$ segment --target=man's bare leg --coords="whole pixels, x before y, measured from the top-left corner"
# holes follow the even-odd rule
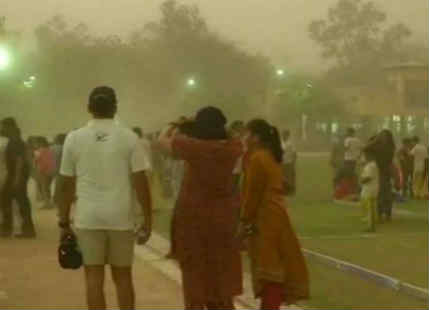
[[[106,310],[106,304],[104,292],[104,277],[105,279],[104,264],[99,266],[85,266],[86,284],[86,290],[88,309],[91,310]]]
[[[122,310],[135,310],[135,294],[134,287],[132,279],[132,267],[117,267],[111,266],[112,273],[112,277],[116,287],[118,299],[119,308]]]

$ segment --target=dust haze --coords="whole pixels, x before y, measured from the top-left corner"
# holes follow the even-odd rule
[[[255,55],[260,54],[266,56],[273,66],[287,68],[288,72],[295,72],[319,76],[329,67],[327,61],[321,57],[321,49],[309,37],[308,26],[313,20],[326,18],[329,7],[333,6],[339,0],[233,0],[203,0],[197,1],[183,0],[177,2],[187,4],[197,4],[209,27],[223,38],[233,41],[241,49]],[[109,35],[117,35],[125,39],[134,31],[141,29],[146,23],[159,20],[161,0],[123,0],[119,1],[109,0],[46,0],[35,2],[8,0],[1,0],[3,10],[2,15],[6,16],[8,27],[21,32],[23,40],[22,44],[27,50],[37,49],[35,42],[34,29],[56,15],[61,15],[72,24],[84,23],[88,26],[91,34],[104,36]],[[428,47],[428,2],[424,0],[405,1],[401,0],[373,0],[387,15],[387,24],[403,23],[413,32],[409,41]],[[151,130],[166,122],[170,112],[176,117],[180,115],[181,111],[140,106],[146,115],[151,115],[146,127]],[[128,87],[119,87],[118,91],[121,99],[126,102],[121,108],[120,117],[131,123],[139,122],[135,111],[136,103],[130,103],[134,99],[127,97]],[[36,124],[23,124],[24,128],[34,128]],[[56,121],[55,116],[50,116],[48,123]],[[87,100],[82,92],[78,100]],[[48,129],[43,127],[40,132],[47,133]],[[104,77],[105,81],[115,80],[110,77]],[[150,62],[151,58],[144,61]]]
[[[313,72],[317,72],[324,68],[317,49],[308,37],[307,27],[311,20],[325,16],[329,7],[335,4],[336,0],[228,0],[199,0],[195,1],[183,0],[182,3],[188,3],[197,4],[210,25],[221,34],[239,43],[242,47],[263,53],[282,65],[289,65]],[[73,1],[59,0],[45,0],[41,2],[34,2],[7,0],[1,0],[5,15],[14,27],[25,30],[29,36],[32,27],[57,14],[61,14],[76,22],[83,22],[89,25],[91,29],[99,33],[108,33],[125,35],[149,21],[159,17],[159,6],[162,0],[77,0]],[[428,42],[429,21],[428,1],[424,0],[375,0],[374,2],[387,11],[389,22],[404,22],[411,28],[416,40]]]

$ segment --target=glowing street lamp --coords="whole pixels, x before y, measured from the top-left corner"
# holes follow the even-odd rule
[[[194,87],[196,84],[196,80],[193,78],[191,78],[187,80],[187,85],[190,87]]]
[[[286,72],[282,69],[277,69],[276,74],[278,75],[276,76],[283,77],[285,73]]]
[[[3,47],[0,47],[0,70],[4,70],[8,68],[11,62],[11,58],[9,53],[7,49]]]

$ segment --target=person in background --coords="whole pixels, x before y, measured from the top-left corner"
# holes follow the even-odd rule
[[[281,304],[290,305],[309,298],[309,274],[300,245],[289,218],[286,207],[283,184],[284,179],[282,163],[283,155],[280,138],[277,129],[264,120],[256,119],[247,124],[247,144],[250,155],[245,164],[245,174],[242,197],[242,209],[241,228],[238,235],[241,239],[249,239],[249,255],[251,259],[251,267],[254,293],[257,298],[261,298],[261,309],[279,309]]]
[[[233,122],[232,122],[229,129],[229,137],[232,139],[237,139],[241,141],[243,145],[243,154],[247,153],[246,152],[246,148],[244,139],[245,127],[244,123],[242,121],[238,120]],[[240,190],[240,185],[242,177],[243,169],[243,156],[239,158],[233,171],[234,177],[235,191],[239,192]]]
[[[170,247],[169,251],[166,255],[166,259],[176,259],[176,247],[175,238],[176,226],[177,208],[179,201],[179,197],[181,189],[183,185],[183,179],[185,174],[186,166],[186,161],[178,161],[182,163],[182,171],[176,175],[178,184],[179,186],[177,194],[175,197],[173,213],[170,224]],[[194,137],[195,133],[194,124],[194,120],[186,120],[184,121],[182,117],[178,122],[171,124],[177,128],[179,134],[189,137]]]
[[[152,176],[153,162],[152,149],[150,140],[144,136],[142,129],[139,127],[135,127],[134,126],[133,131],[138,137],[147,155],[147,159],[149,163],[150,168],[147,171],[148,177],[150,182],[152,183]]]
[[[412,198],[413,194],[412,188],[413,164],[413,157],[410,153],[412,149],[412,140],[409,138],[403,138],[401,146],[397,153],[397,155],[402,176],[402,197],[407,198]]]
[[[36,151],[40,146],[40,141],[42,137],[38,136],[30,136],[27,140],[27,147],[28,159],[30,164],[31,170],[31,176],[33,179],[35,183],[36,201],[41,203],[42,199],[42,192],[41,177],[39,172],[36,166],[35,159],[35,155]]]
[[[15,236],[19,238],[36,238],[36,233],[31,212],[31,203],[28,194],[28,182],[30,175],[30,168],[28,159],[26,145],[21,136],[21,132],[14,118],[4,118],[1,123],[1,135],[8,138],[8,143],[6,149],[6,160],[7,176],[2,189],[2,195],[1,207],[3,214],[3,221],[2,225],[1,236],[6,238],[12,235],[13,224],[12,207],[13,201],[17,202],[22,220],[22,225],[21,234]]]
[[[60,170],[62,159],[63,149],[65,140],[67,135],[65,134],[58,134],[55,138],[54,143],[55,144],[51,146],[51,150],[53,151],[55,160],[55,182],[53,200],[54,205],[57,207],[59,206],[59,195],[57,190],[58,186]]]
[[[53,206],[52,202],[51,187],[53,179],[56,173],[56,164],[55,153],[50,147],[47,139],[44,137],[40,139],[39,148],[35,152],[35,164],[40,177],[41,185],[43,206],[40,208],[45,209],[51,209]]]
[[[228,139],[225,127],[226,119],[221,110],[213,107],[207,107],[198,111],[194,123],[194,133],[192,138],[178,133],[176,125],[172,127],[161,135],[160,144],[174,156],[186,162],[186,168],[176,212],[174,240],[176,249],[176,255],[182,274],[185,309],[234,309],[233,297],[242,294],[242,276],[240,251],[235,236],[239,206],[239,195],[234,190],[233,169],[242,152],[241,142],[234,139]]]
[[[365,232],[375,232],[376,227],[377,215],[377,203],[379,188],[379,173],[374,154],[373,155],[372,150],[366,149],[364,151],[365,159],[365,163],[360,180],[362,187],[360,204],[361,204],[364,216],[364,220],[366,221],[368,226]]]
[[[1,203],[3,198],[2,196],[3,192],[3,187],[5,183],[7,176],[6,154],[6,151],[9,140],[6,136],[3,136],[0,131],[0,225],[2,224],[3,220],[2,212],[1,207],[2,207]]]
[[[425,161],[428,156],[428,150],[426,146],[421,143],[419,137],[415,136],[413,139],[413,147],[410,153],[412,157],[413,155],[414,161],[413,185],[414,198],[419,199],[425,199],[426,188],[425,187],[425,173],[426,175],[425,166]]]
[[[135,309],[135,294],[132,273],[135,237],[134,191],[144,215],[138,241],[143,244],[149,240],[152,229],[152,203],[149,185],[145,172],[149,166],[144,149],[135,134],[129,129],[117,124],[114,120],[117,109],[117,101],[115,92],[111,87],[96,87],[90,94],[88,108],[93,117],[86,127],[71,132],[66,138],[60,175],[61,180],[60,217],[61,238],[76,234],[78,244],[82,254],[85,273],[86,291],[88,309],[100,310],[107,309],[104,290],[105,265],[110,265],[120,309]],[[72,229],[70,217],[70,209],[77,196],[74,219],[74,228]]]
[[[380,223],[392,220],[393,198],[392,185],[392,181],[394,177],[393,172],[393,162],[396,148],[392,133],[389,129],[384,129],[378,134],[370,139],[365,149],[367,149],[373,153],[378,167],[380,180],[379,185],[378,208],[378,218]]]
[[[424,192],[424,199],[428,200],[429,198],[429,182],[428,178],[429,174],[429,157],[426,157],[425,162],[425,170],[424,168],[425,173],[425,177]],[[428,149],[428,155],[429,153],[429,147]]]
[[[346,136],[344,143],[345,150],[344,157],[344,165],[345,173],[353,180],[355,184],[358,184],[357,179],[357,164],[359,159],[361,155],[362,148],[362,144],[359,138],[356,137],[356,133],[354,128],[348,128]],[[353,191],[353,193],[357,193],[358,189],[356,185],[356,187]]]
[[[340,180],[340,173],[343,168],[344,164],[344,155],[345,151],[344,142],[344,138],[341,136],[336,136],[338,137],[334,137],[331,152],[330,160],[330,164],[333,170],[334,179],[333,181],[333,185],[334,191],[337,187]]]
[[[53,150],[55,161],[55,176],[59,175],[61,164],[63,149],[65,140],[67,135],[62,133],[56,136],[54,140],[54,143],[51,147],[52,152]]]
[[[295,147],[292,141],[290,131],[285,129],[282,134],[282,139],[283,161],[285,180],[285,188],[286,194],[291,196],[296,194],[296,172],[297,152]]]

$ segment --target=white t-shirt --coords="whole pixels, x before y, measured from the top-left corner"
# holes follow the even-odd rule
[[[355,137],[347,137],[345,140],[344,145],[346,149],[345,151],[345,155],[344,159],[347,161],[357,161],[359,158],[361,154],[362,143],[361,143],[360,139],[359,139]]]
[[[9,139],[0,135],[0,191],[3,186],[7,176],[6,156],[6,151]]]
[[[364,198],[375,198],[378,196],[379,190],[379,170],[375,162],[373,161],[369,161],[364,167],[361,177],[362,179],[367,178],[368,178],[372,179],[368,182],[364,184],[362,184],[362,188],[361,197]]]
[[[64,145],[61,174],[65,176],[76,177],[76,191],[77,199],[74,220],[75,228],[98,230],[133,230],[135,221],[134,192],[132,184],[132,173],[148,170],[150,165],[147,159],[147,155],[142,144],[138,141],[138,137],[129,129],[121,126],[110,119],[97,119],[89,122],[87,126],[72,132],[68,135]]]
[[[290,139],[288,141],[284,142],[283,140],[281,141],[283,152],[283,163],[286,164],[290,164],[294,162],[295,158],[296,150],[294,145]]]
[[[410,154],[414,157],[414,172],[423,172],[425,167],[425,160],[428,156],[428,152],[427,148],[423,145],[422,144],[418,144],[411,150]]]

